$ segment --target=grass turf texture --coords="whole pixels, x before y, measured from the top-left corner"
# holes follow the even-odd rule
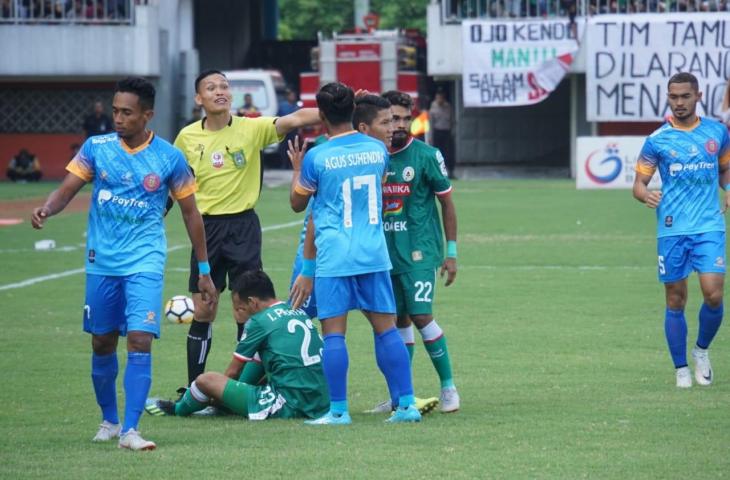
[[[436,291],[435,316],[446,331],[463,410],[453,415],[430,414],[420,425],[384,426],[384,416],[359,414],[387,396],[384,382],[374,362],[371,333],[360,313],[351,313],[348,337],[350,355],[349,394],[354,424],[348,428],[306,427],[299,421],[248,422],[236,417],[178,419],[143,416],[140,428],[145,437],[158,442],[158,451],[145,453],[118,451],[115,443],[100,445],[90,443],[100,420],[90,381],[90,337],[81,332],[84,278],[82,273],[0,293],[4,315],[1,339],[0,448],[3,460],[1,478],[97,478],[105,473],[130,478],[376,478],[400,476],[407,478],[723,478],[730,467],[727,449],[730,427],[730,349],[726,327],[720,330],[711,351],[717,384],[678,391],[663,336],[663,290],[655,278],[654,213],[634,201],[628,191],[577,191],[569,181],[504,181],[456,182],[454,195],[459,217],[459,273],[454,286]],[[82,245],[86,214],[74,213],[52,218],[42,232],[34,232],[28,223],[0,229],[3,272],[0,286],[83,266],[83,250],[34,252],[31,245],[39,238],[55,238],[58,248]],[[187,327],[165,322],[153,349],[153,394],[171,398],[186,378],[185,343]],[[299,230],[293,226],[264,233],[264,265],[284,297]],[[235,341],[228,291],[222,297],[208,368],[220,371],[227,365]],[[265,227],[298,219],[287,207],[287,188],[265,189],[257,210]],[[187,247],[169,253],[165,297],[186,292],[189,251]],[[438,380],[420,343],[414,361],[414,382],[419,396],[438,395]],[[690,346],[694,340],[700,296],[696,276],[691,276],[688,312]],[[169,246],[188,244],[177,208],[167,221]],[[119,405],[123,408],[121,381],[126,355],[120,344]],[[4,198],[28,198],[19,185]]]

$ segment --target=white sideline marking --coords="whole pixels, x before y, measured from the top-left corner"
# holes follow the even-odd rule
[[[20,282],[4,285],[0,285],[0,291],[21,288],[46,281],[62,278],[84,272],[85,268],[78,268],[57,273],[31,278]],[[300,220],[291,222],[263,227],[262,232],[272,231],[303,224],[303,220]],[[190,248],[190,245],[175,245],[168,248],[167,252],[171,252],[185,248]]]

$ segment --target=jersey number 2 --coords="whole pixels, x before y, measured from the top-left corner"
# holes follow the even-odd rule
[[[310,329],[314,328],[311,320],[307,319],[306,323],[299,320],[292,319],[288,322],[287,327],[289,333],[294,333],[297,327],[301,327],[304,333],[300,352],[302,360],[304,366],[307,366],[320,363],[321,359],[320,355],[309,356],[309,348],[311,341],[311,333]]]
[[[369,224],[378,224],[379,222],[377,207],[376,175],[366,175],[356,176],[351,179],[349,178],[342,183],[342,193],[344,205],[343,214],[343,221],[345,228],[352,228],[353,224],[352,219],[352,190],[358,190],[366,186],[368,195],[368,210]]]

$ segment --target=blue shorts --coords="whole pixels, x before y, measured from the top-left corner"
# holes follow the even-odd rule
[[[154,273],[139,273],[126,276],[110,276],[91,274],[86,275],[86,295],[83,319],[83,331],[96,335],[102,335],[118,331],[120,335],[125,336],[128,331],[139,331],[151,333],[158,339],[160,332],[160,321],[162,305],[163,275]]]
[[[315,288],[320,299],[327,299],[327,301],[318,305],[319,319],[323,320],[342,315],[351,310],[363,310],[378,313],[396,314],[395,302],[389,271],[383,271],[352,276],[342,277],[315,277]]]
[[[693,270],[701,274],[708,273],[726,274],[725,234],[724,230],[697,234],[672,236],[659,238],[657,247],[658,257],[658,279],[664,283],[670,283],[682,280],[688,277]]]
[[[315,291],[314,287],[310,296],[306,299],[301,307],[310,318],[317,318],[318,314]],[[301,256],[298,255],[295,259],[293,267],[292,275],[290,280],[289,291],[295,280],[299,274],[301,270]]]

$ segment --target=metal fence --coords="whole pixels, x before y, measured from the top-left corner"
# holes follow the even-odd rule
[[[132,24],[134,20],[134,9],[136,5],[153,3],[149,0],[0,0],[0,24]]]
[[[578,16],[585,16],[612,13],[621,13],[625,14],[647,12],[655,13],[674,12],[707,12],[730,11],[730,0],[441,0],[441,6],[443,23],[460,23],[461,19],[484,18],[532,18],[565,17],[572,19]]]

